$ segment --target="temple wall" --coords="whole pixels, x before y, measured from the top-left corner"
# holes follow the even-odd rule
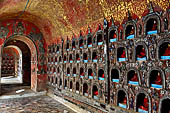
[[[109,25],[107,20],[105,20],[103,25],[99,25],[97,32],[91,32],[90,28],[88,28],[88,32],[85,36],[80,32],[79,38],[73,36],[72,40],[67,39],[66,41],[62,40],[60,44],[52,44],[48,46],[48,56],[47,60],[48,64],[47,68],[48,82],[48,88],[54,92],[54,94],[61,96],[70,101],[81,106],[86,106],[85,109],[89,109],[90,107],[96,108],[100,111],[110,111],[118,110],[139,112],[141,109],[148,113],[161,111],[163,105],[161,101],[170,97],[170,76],[169,69],[170,61],[169,53],[165,53],[166,49],[168,51],[168,45],[170,42],[170,11],[168,10],[164,12],[154,11],[151,6],[148,12],[145,11],[140,19],[129,15],[121,25],[114,23],[113,19],[111,20]],[[145,99],[147,99],[147,108],[142,108],[143,104]],[[136,75],[136,79],[133,80],[134,75],[130,77],[134,71]],[[114,74],[118,74],[118,76],[114,78]],[[83,87],[88,86],[87,91]],[[88,72],[91,68],[92,73]],[[76,71],[72,72],[75,67]],[[113,69],[117,70],[112,73]],[[166,47],[162,46],[166,44]],[[145,56],[142,56],[143,52]],[[92,111],[97,112],[93,109]],[[157,77],[158,74],[159,79]],[[157,81],[161,80],[161,82]]]

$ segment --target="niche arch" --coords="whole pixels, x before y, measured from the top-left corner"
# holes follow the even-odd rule
[[[145,42],[141,41],[135,44],[134,52],[134,54],[133,58],[134,56],[134,61],[138,61],[137,58],[137,49],[136,51],[137,47],[142,46],[144,47],[146,56],[146,60],[147,60],[151,59],[149,57],[148,48]],[[142,49],[141,48],[141,50],[142,50]],[[140,54],[140,53],[139,52],[139,54]],[[140,60],[139,59],[139,61],[140,61]]]
[[[126,104],[127,102],[126,106],[127,105],[126,109],[129,109],[129,96],[127,92],[124,88],[121,88],[117,90],[116,97],[116,105],[119,106],[119,95],[120,97],[119,93],[120,91],[125,93],[126,99],[127,99],[126,102],[127,100]]]
[[[99,97],[99,86],[97,84],[93,84],[92,87],[92,97],[93,99],[97,99],[98,101]]]
[[[135,95],[135,100],[134,104],[135,106],[134,105],[135,109],[136,113],[137,111],[137,100],[139,95],[141,94],[145,94],[147,96],[148,100],[149,107],[148,105],[149,109],[149,111],[148,109],[149,113],[151,113],[152,107],[151,106],[152,102],[151,104],[151,98],[147,92],[143,90],[139,90],[141,91],[137,92],[136,97]]]
[[[143,18],[144,26],[144,34],[143,32],[144,36],[145,36],[149,35],[147,33],[147,27],[146,29],[147,25],[147,22],[152,19],[157,21],[157,33],[160,33],[161,27],[161,21],[159,15],[156,13],[150,13]]]
[[[105,72],[103,68],[99,68],[98,73],[98,80],[105,80],[105,75],[106,77]]]
[[[98,60],[97,51],[95,49],[92,53],[92,62],[98,62]]]
[[[105,44],[104,43],[104,34],[102,30],[98,30],[96,34],[96,44],[97,46]]]
[[[114,67],[110,69],[110,79],[113,82],[119,83],[120,80],[120,69],[118,67]],[[116,73],[116,77],[112,75],[114,74],[114,71]],[[117,74],[119,74],[117,75]],[[118,77],[117,77],[118,76]]]
[[[93,69],[92,67],[89,67],[87,71],[88,71],[88,77],[89,79],[93,79],[94,78],[94,74]]]
[[[116,49],[116,56],[117,62],[128,61],[128,52],[126,46],[124,44],[120,44]],[[119,60],[119,58],[120,58],[120,59]]]
[[[88,83],[84,82],[83,87],[83,95],[88,96],[89,94],[89,90]]]
[[[110,43],[118,41],[118,35],[119,37],[118,33],[117,26],[112,25],[109,29],[109,32],[108,37],[109,35],[108,42]]]
[[[162,113],[169,113],[170,110],[170,108],[168,106],[169,104],[170,106],[170,96],[164,96],[164,97],[160,99],[159,105],[159,109],[158,107],[159,111],[157,112]],[[169,111],[165,110],[167,111],[164,111],[165,107],[163,106],[162,105],[162,104],[166,104],[166,107]],[[166,101],[166,102],[165,103],[165,101]],[[167,103],[167,101],[168,101],[168,102]],[[168,104],[168,105],[167,105],[167,104]]]
[[[126,74],[127,79],[126,80],[126,84],[128,84],[128,79],[129,81],[128,77],[128,73],[131,71],[135,71],[137,74],[139,86],[141,85],[141,83],[140,72],[135,68],[129,68],[128,70],[130,71],[127,71],[127,76]]]
[[[160,72],[161,77],[162,81],[162,89],[165,89],[166,85],[165,75],[164,71],[160,68],[159,67],[155,67],[151,69],[148,73],[147,86],[150,87],[151,87],[150,83],[150,79],[151,75],[150,75],[152,71],[156,71]]]
[[[1,56],[2,58],[2,53],[6,43],[13,40],[17,40],[22,42],[26,44],[28,47],[30,51],[31,55],[31,60],[30,58],[31,62],[30,60],[31,64],[31,68],[30,72],[31,70],[31,76],[30,74],[31,78],[31,89],[35,91],[39,90],[38,89],[38,72],[37,74],[38,66],[37,62],[38,60],[38,50],[37,50],[35,42],[30,38],[28,36],[20,35],[13,35],[9,37],[4,41],[1,51]]]
[[[87,38],[87,47],[92,47],[93,45],[93,37],[91,33],[88,33]]]
[[[137,30],[136,22],[133,20],[129,21],[127,21],[124,27],[124,39],[132,39],[136,38]],[[132,32],[133,32],[133,33],[132,34]]]
[[[169,37],[166,37],[162,39],[158,42],[158,45],[156,49],[156,54],[157,52],[156,56],[157,54],[157,58],[160,62],[161,58],[161,53],[159,52],[161,52],[160,48],[161,50],[161,45],[163,45],[165,43],[169,43],[170,45],[170,41]]]

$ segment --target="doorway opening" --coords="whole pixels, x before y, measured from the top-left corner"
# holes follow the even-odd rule
[[[14,94],[18,92],[16,91],[23,91],[23,92],[28,89],[29,91],[31,89],[35,91],[37,90],[37,53],[36,48],[33,42],[29,38],[22,36],[14,36],[16,37],[11,37],[4,42],[4,45],[2,49],[2,60],[1,71],[2,79],[1,77],[2,90],[1,88],[2,94]]]

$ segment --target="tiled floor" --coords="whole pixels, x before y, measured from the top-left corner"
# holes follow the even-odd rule
[[[32,97],[22,98],[14,99],[0,100],[0,113],[75,113],[75,112],[58,102],[51,98],[47,96],[40,96],[38,97]]]

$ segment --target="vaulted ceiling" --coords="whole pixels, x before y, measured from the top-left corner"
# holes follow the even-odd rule
[[[64,39],[67,36],[71,37],[73,33],[78,34],[81,28],[84,32],[86,28],[87,30],[88,25],[94,28],[98,27],[96,23],[99,23],[103,21],[103,17],[109,18],[113,16],[115,21],[123,22],[121,21],[127,16],[127,12],[128,10],[133,13],[137,15],[139,17],[141,17],[143,13],[147,8],[147,4],[149,3],[149,0],[6,0],[0,0],[0,20],[2,20],[12,18],[22,19],[27,20],[33,23],[39,27],[43,33],[47,41],[48,40],[55,40],[63,35]],[[169,0],[150,0],[151,1],[153,2],[155,6],[159,6],[164,10],[168,9],[169,4]]]

